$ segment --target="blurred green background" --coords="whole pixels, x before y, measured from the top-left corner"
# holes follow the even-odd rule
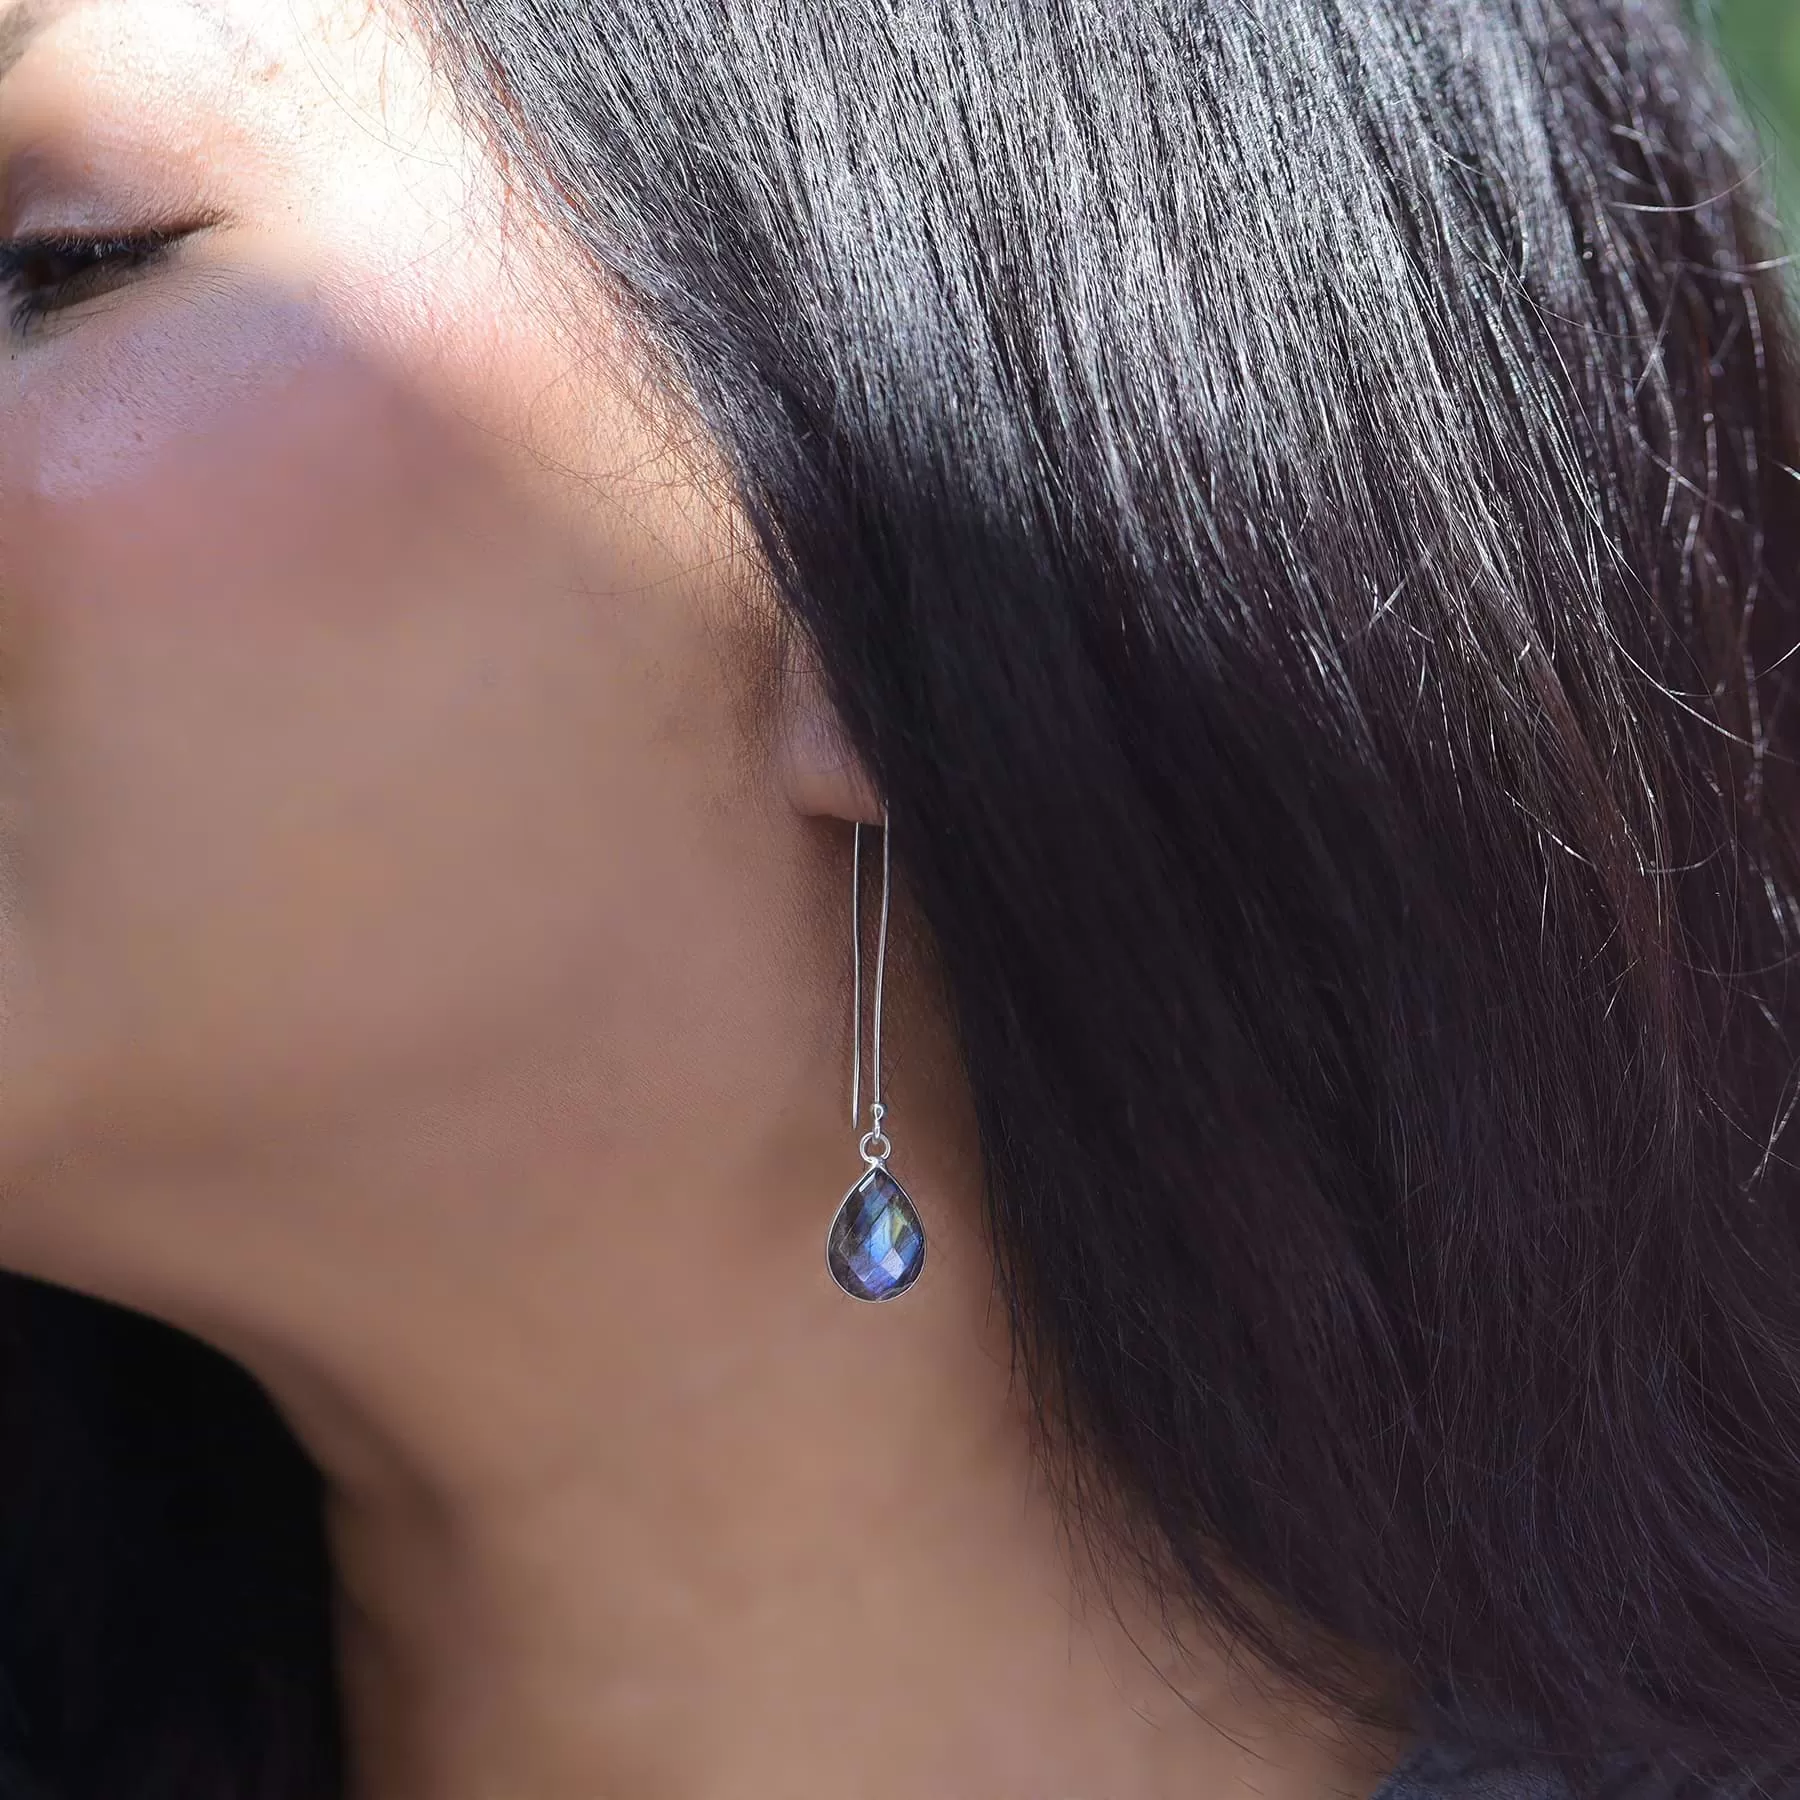
[[[1754,113],[1766,129],[1771,145],[1773,188],[1783,204],[1791,233],[1800,228],[1800,0],[1690,0],[1690,11],[1719,44]]]

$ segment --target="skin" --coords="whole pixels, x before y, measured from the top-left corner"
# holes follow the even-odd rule
[[[1153,1597],[1096,1582],[1036,1475],[978,1223],[978,1165],[965,1092],[925,959],[902,948],[890,968],[886,1057],[895,1159],[931,1234],[925,1279],[894,1306],[855,1305],[825,1275],[823,1232],[858,1167],[847,1106],[849,821],[880,813],[762,596],[755,562],[706,445],[644,378],[626,327],[507,195],[398,22],[342,0],[64,0],[0,22],[0,235],[199,227],[166,255],[8,339],[0,373],[0,587],[4,593],[6,905],[0,1050],[0,1254],[9,1265],[154,1312],[226,1349],[262,1378],[327,1474],[356,1790],[361,1800],[806,1800],[1142,1800],[1367,1793],[1399,1747],[1342,1730],[1188,1621],[1179,1652]]]

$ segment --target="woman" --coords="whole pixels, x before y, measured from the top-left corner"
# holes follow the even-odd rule
[[[0,30],[6,352],[0,398],[9,846],[0,1157],[7,1361],[0,1623],[9,1800],[637,1800],[1140,1800],[1777,1791],[1800,1744],[1800,1257],[1795,1149],[1797,374],[1744,133],[1700,55],[1655,0],[417,0],[12,0]]]

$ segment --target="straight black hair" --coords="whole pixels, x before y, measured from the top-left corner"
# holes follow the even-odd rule
[[[458,92],[720,450],[792,622],[889,804],[896,856],[954,1008],[988,1162],[988,1226],[1046,1461],[1088,1538],[1334,1701],[1450,1738],[1563,1758],[1585,1786],[1613,1759],[1755,1783],[1800,1753],[1800,1191],[1794,1157],[1800,811],[1789,700],[1800,628],[1800,379],[1745,130],[1701,51],[1658,0],[413,0]],[[59,1800],[317,1800],[329,1775],[330,1669],[315,1494],[292,1447],[259,1422],[198,1507],[137,1476],[6,1516],[4,1666],[27,1724],[20,1754]],[[10,1460],[66,1487],[83,1458],[126,1461],[83,1385],[13,1428]],[[99,1543],[129,1572],[37,1655],[20,1624],[57,1615],[67,1561]],[[206,1438],[263,1403],[186,1365],[153,1402]],[[186,1584],[180,1652],[136,1590]],[[21,1284],[29,1321],[28,1364],[55,1306]]]

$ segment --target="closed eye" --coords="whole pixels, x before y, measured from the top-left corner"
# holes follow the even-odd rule
[[[9,302],[8,319],[14,334],[25,335],[49,316],[114,290],[163,257],[182,233],[159,231],[96,237],[56,234],[38,235],[0,242],[0,294]]]

